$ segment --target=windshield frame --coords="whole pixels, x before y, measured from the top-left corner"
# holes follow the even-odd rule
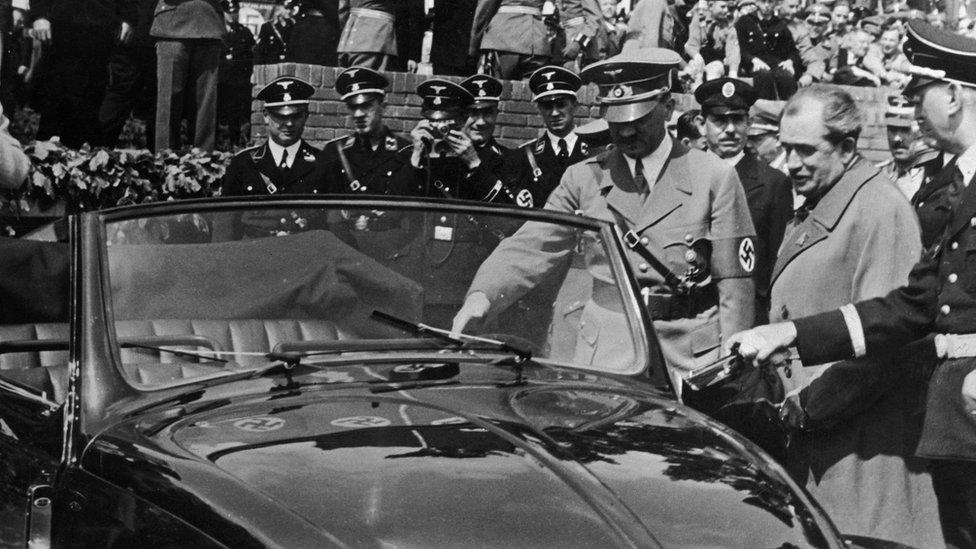
[[[598,233],[602,239],[613,276],[618,280],[633,344],[636,360],[633,368],[624,372],[606,372],[559,362],[558,366],[578,369],[583,372],[640,378],[673,394],[673,389],[649,316],[640,301],[636,278],[626,257],[620,232],[613,223],[584,216],[539,209],[530,209],[467,201],[440,199],[392,199],[388,197],[333,195],[301,196],[295,195],[242,197],[224,197],[155,203],[108,209],[90,214],[98,220],[97,242],[100,267],[101,304],[106,323],[104,327],[111,361],[117,374],[125,384],[140,393],[153,393],[192,386],[196,383],[210,381],[224,376],[217,374],[148,386],[130,379],[124,373],[116,331],[106,242],[109,224],[137,219],[187,214],[251,210],[258,208],[278,208],[383,209],[422,212],[435,208],[439,211],[512,217],[524,220],[561,224]],[[540,363],[553,363],[543,358]]]

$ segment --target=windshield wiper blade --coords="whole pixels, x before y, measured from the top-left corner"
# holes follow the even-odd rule
[[[135,348],[168,353],[179,356],[208,360],[215,362],[227,364],[230,361],[201,353],[171,349],[157,346],[147,345],[139,343],[122,341],[118,344],[122,348]]]
[[[533,352],[509,344],[502,341],[461,333],[453,333],[449,331],[420,323],[415,323],[374,309],[371,318],[408,332],[419,337],[429,337],[440,340],[455,346],[461,347],[469,343],[477,343],[490,345],[492,349],[508,352],[516,355],[520,363],[530,360]]]

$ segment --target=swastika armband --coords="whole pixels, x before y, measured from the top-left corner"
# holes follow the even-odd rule
[[[757,256],[754,236],[724,239],[713,241],[712,256],[712,276],[717,279],[732,278],[742,278],[751,276],[756,266]]]

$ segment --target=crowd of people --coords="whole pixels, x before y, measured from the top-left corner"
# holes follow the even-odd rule
[[[81,4],[59,0],[16,0],[0,9],[0,101],[8,115],[28,105],[41,115],[36,138],[58,137],[68,146],[117,146],[124,127],[132,115],[146,123],[146,147],[156,150],[192,145],[209,151],[221,135],[220,148],[238,149],[250,140],[251,73],[255,64],[289,62],[459,76],[486,74],[503,79],[524,79],[541,66],[556,65],[575,71],[632,47],[662,46],[681,53],[681,89],[690,93],[704,81],[724,76],[751,78],[760,98],[786,100],[798,88],[820,82],[902,88],[914,70],[902,51],[906,20],[923,19],[940,28],[947,22],[938,0],[886,1],[877,9],[845,0],[711,0],[687,1],[640,0],[625,8],[615,0],[341,0],[283,0],[273,5],[256,34],[240,22],[240,0],[194,0],[182,3],[162,0],[86,0]],[[973,34],[973,20],[960,17],[956,26],[963,35]]]
[[[165,150],[185,142],[213,149],[217,123],[236,125],[235,141],[246,142],[252,64],[291,61],[342,66],[333,86],[348,115],[350,133],[316,148],[302,137],[315,87],[297,77],[279,77],[259,91],[268,138],[234,155],[221,185],[222,195],[359,194],[453,198],[582,213],[619,224],[676,391],[686,402],[714,415],[767,450],[822,503],[842,531],[920,547],[976,547],[976,380],[966,376],[973,371],[976,277],[968,260],[976,240],[976,114],[976,39],[948,31],[938,6],[885,5],[883,14],[839,0],[802,5],[798,0],[709,0],[692,5],[642,0],[624,15],[613,1],[476,0],[432,3],[370,0],[285,2],[255,36],[236,21],[237,4],[228,0],[220,11],[211,0],[121,2],[89,0],[102,10],[80,11],[53,0],[35,0],[11,25],[28,30],[14,80],[34,82],[42,122],[37,137],[59,136],[68,145],[112,144],[132,111],[149,113],[155,147]],[[457,288],[464,306],[434,311],[429,323],[461,331],[526,293],[553,268],[555,251],[573,248],[555,229],[526,224],[488,256],[469,288]],[[777,361],[778,388],[748,410],[723,408],[682,384],[688,374],[731,350],[733,341],[743,356],[764,361],[792,344],[799,350]],[[543,124],[538,137],[511,149],[494,139],[505,79],[525,79]],[[831,84],[886,86],[892,91],[885,117],[891,160],[875,166],[858,152],[864,115],[850,94]],[[422,117],[406,137],[391,131],[384,122],[389,81],[384,70],[422,71],[427,65],[434,75],[416,89]],[[575,359],[589,363],[622,361],[612,335],[628,328],[595,288],[581,315],[598,330]],[[381,211],[350,211],[344,222],[355,246],[380,262],[396,253],[391,236],[399,224]],[[255,238],[295,230],[293,219],[242,218],[234,229]],[[599,88],[601,119],[577,125],[578,94],[585,83]],[[692,92],[700,108],[677,113],[672,92]],[[585,267],[599,281],[603,258],[588,258]],[[446,239],[466,233],[460,224],[443,233]],[[3,96],[8,111],[25,98]],[[419,38],[432,29],[429,55]],[[893,359],[895,343],[911,345]],[[440,75],[465,76],[459,84]]]

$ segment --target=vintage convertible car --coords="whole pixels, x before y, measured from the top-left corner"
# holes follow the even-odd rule
[[[3,546],[186,547],[843,547],[846,543],[816,503],[755,445],[676,401],[614,226],[586,218],[454,202],[270,198],[250,201],[214,200],[137,206],[77,215],[25,239],[2,239],[0,274],[0,542]],[[526,226],[542,224],[572,244],[552,250],[549,272],[503,311],[496,311],[464,335],[445,332],[479,267],[501,240]],[[619,360],[593,361],[593,330],[580,315],[596,285],[624,328],[612,338]]]

